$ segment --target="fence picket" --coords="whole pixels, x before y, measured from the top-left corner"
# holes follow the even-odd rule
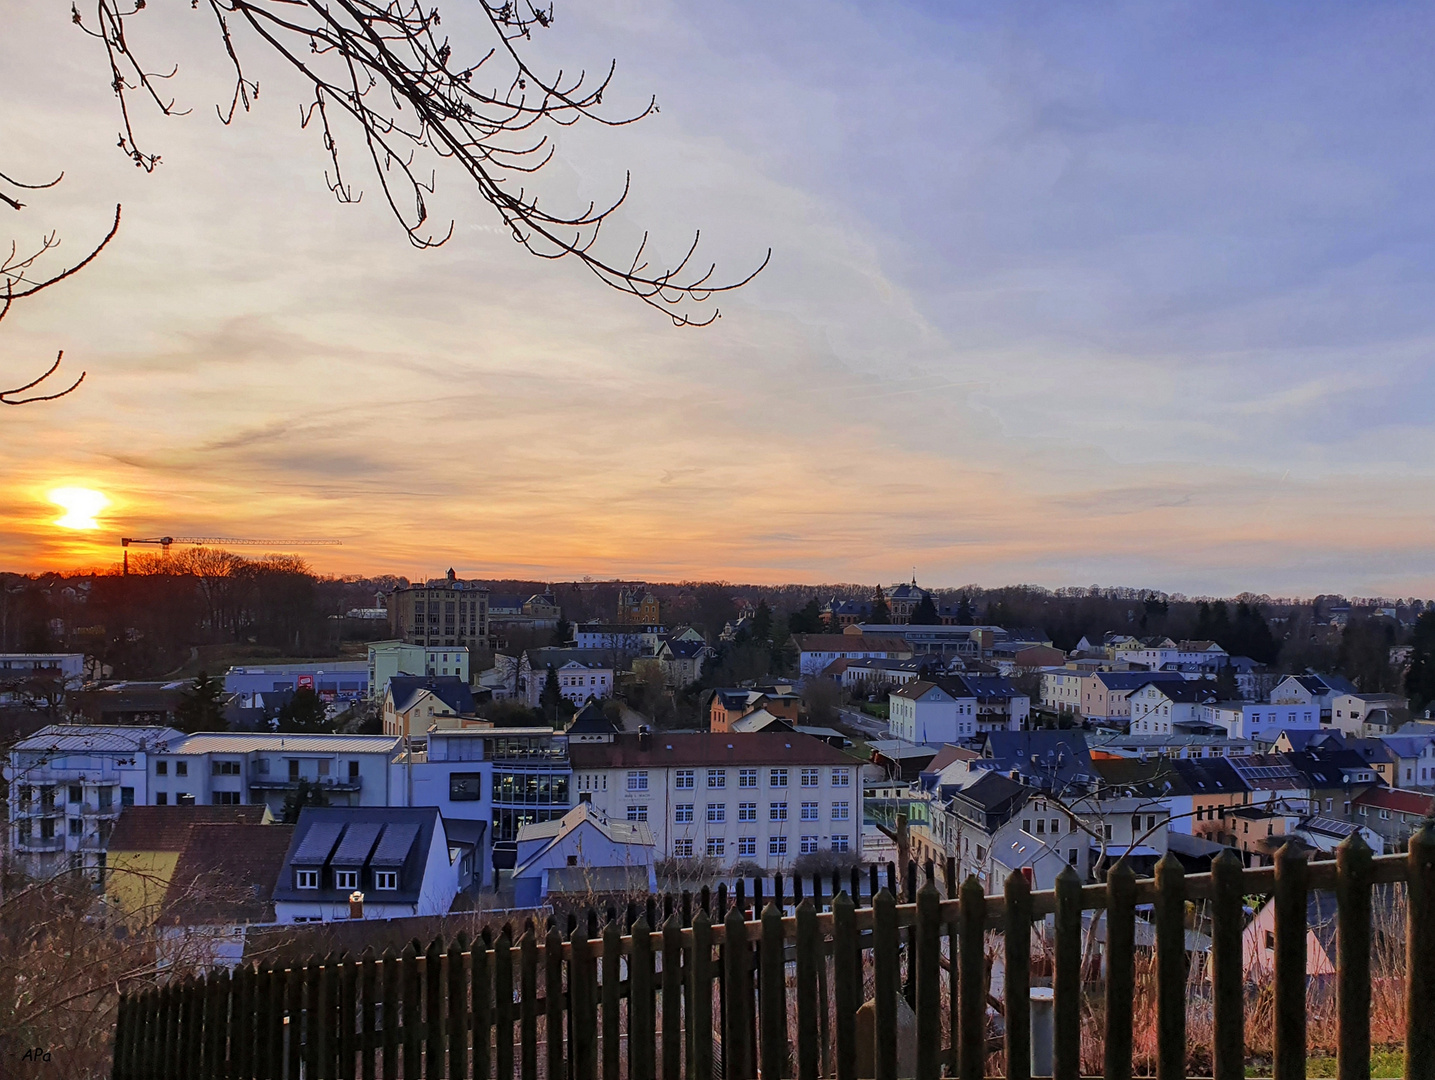
[[[536,929],[531,923],[520,939],[520,1006],[519,1039],[520,1072],[521,1080],[537,1080],[537,966]]]
[[[446,1034],[443,1009],[444,993],[443,971],[445,952],[442,936],[438,935],[431,941],[425,953],[424,1004],[423,1014],[426,1076],[437,1080],[445,1075],[445,1054]]]
[[[564,939],[555,925],[548,930],[544,944],[544,977],[546,1056],[546,1075],[549,1080],[565,1080],[564,1047],[564,1009],[562,947]]]
[[[986,994],[984,949],[985,899],[981,885],[975,876],[969,876],[960,889],[959,919],[961,924],[959,948],[960,982],[959,1080],[980,1080],[984,1076],[986,1055],[985,1034]]]
[[[513,944],[511,928],[505,925],[494,950],[494,1009],[496,1080],[513,1080],[514,1060],[513,997],[514,993],[513,960]]]
[[[231,978],[231,1035],[229,1076],[239,1080],[252,1076],[253,1057],[255,1038],[255,1002],[253,996],[252,970],[249,965],[241,963],[235,970]]]
[[[400,1010],[400,961],[391,947],[385,950],[382,959],[381,1065],[384,1080],[393,1080],[398,1075]]]
[[[402,982],[401,1000],[402,1016],[401,1028],[403,1072],[404,1080],[419,1080],[422,1058],[421,1025],[421,982],[418,965],[418,943],[411,941],[404,950],[400,967]]]
[[[775,1080],[783,1076],[788,1055],[785,974],[785,951],[782,915],[775,903],[769,903],[761,917],[760,988],[759,994],[761,1070],[762,1080]]]
[[[602,1080],[620,1080],[620,1057],[621,1008],[620,993],[622,940],[619,926],[615,920],[610,919],[604,929],[602,967]]]
[[[1057,907],[1054,920],[1055,938],[1054,991],[1054,1037],[1053,1070],[1054,1080],[1080,1080],[1080,1038],[1082,915],[1081,882],[1073,867],[1067,864],[1057,875],[1055,885]]]
[[[825,1006],[825,1000],[819,1000],[818,989],[819,964],[825,968],[825,957],[818,928],[816,906],[810,898],[797,905],[795,916],[796,927],[797,1071],[797,1080],[817,1080],[820,1068],[818,1009]]]
[[[305,1078],[312,1077],[321,1080],[319,1049],[322,1036],[320,1031],[328,1025],[322,1023],[321,1004],[321,983],[324,961],[315,957],[305,966],[304,981],[304,1005],[301,1032]]]
[[[1004,1007],[1004,1042],[1008,1080],[1030,1080],[1030,950],[1032,919],[1030,882],[1019,870],[1013,870],[1004,882],[1004,946],[1005,968]],[[953,947],[953,976],[958,968],[954,938]],[[951,1006],[955,1015],[960,1007],[955,997]],[[952,1023],[954,1048],[958,1023]]]
[[[449,948],[447,959],[447,999],[449,1080],[468,1080],[468,1036],[469,1016],[468,993],[464,959],[469,947],[466,933],[461,932]]]
[[[1304,1080],[1306,1069],[1306,1004],[1307,864],[1305,856],[1288,843],[1277,852],[1275,860],[1275,891],[1274,895],[1275,939],[1274,996],[1275,1000],[1273,1079],[1278,1080]]]
[[[1133,1040],[1132,1023],[1135,983],[1135,872],[1122,857],[1109,871],[1107,877],[1107,909],[1105,914],[1107,943],[1106,958],[1104,1069],[1106,1080],[1131,1080]]]
[[[571,935],[572,961],[569,970],[569,999],[571,1043],[569,1053],[572,1064],[572,1080],[597,1080],[597,974],[592,952],[589,926],[579,926]]]
[[[304,969],[296,963],[291,965],[285,970],[286,998],[286,1022],[283,1046],[284,1076],[289,1080],[296,1080],[300,1075],[302,1048]]]
[[[834,1005],[837,1050],[835,1055],[837,1080],[856,1080],[856,1015],[861,1003],[861,971],[859,954],[860,942],[855,923],[855,909],[851,896],[845,891],[839,891],[832,901]]]
[[[1435,830],[1427,822],[1419,828],[1410,841],[1405,868],[1408,885],[1407,944],[1407,1022],[1405,1076],[1425,1078],[1435,1076],[1435,989]]]
[[[654,1050],[655,1028],[653,988],[653,966],[649,926],[646,918],[641,916],[632,928],[629,961],[629,999],[628,1012],[629,1080],[654,1080]]]
[[[489,1080],[491,1073],[490,1042],[491,1032],[493,983],[490,958],[492,954],[488,947],[487,930],[483,936],[473,941],[470,966],[470,978],[472,1050],[472,1075],[475,1080]]]
[[[359,966],[357,961],[346,955],[341,957],[338,974],[339,989],[338,1042],[338,1063],[336,1074],[339,1080],[355,1080],[356,1074],[355,1060],[358,1048],[360,1014],[358,1004],[358,988]]]
[[[724,1054],[725,1080],[751,1080],[753,1056],[748,1015],[752,1005],[746,926],[743,911],[739,905],[728,910],[724,925],[724,943],[726,1010],[723,1048]]]
[[[1370,872],[1372,851],[1359,832],[1354,832],[1337,849],[1338,878],[1337,893],[1337,1005],[1340,1036],[1337,1049],[1337,1075],[1340,1080],[1369,1080],[1370,1065],[1371,945],[1371,925],[1372,907]]]
[[[694,917],[692,925],[692,942],[689,969],[690,992],[689,999],[689,1013],[693,1050],[690,1072],[692,1080],[713,1080],[713,987],[711,925],[707,910],[707,898],[704,894],[704,903]]]
[[[873,1065],[875,1080],[897,1080],[897,998],[900,992],[897,918],[896,901],[891,891],[882,888],[876,895],[873,904],[874,1040],[874,1060]],[[889,882],[895,876],[889,869]]]
[[[681,972],[682,934],[679,915],[675,912],[666,919],[663,928],[662,1022],[663,1044],[663,1080],[682,1080],[682,1054],[684,1038],[681,1003]]]
[[[1184,869],[1169,851],[1158,863],[1156,869],[1157,894],[1154,906],[1157,958],[1157,1080],[1184,1080],[1186,1073],[1186,979],[1184,909],[1185,899]]]
[[[929,879],[916,894],[916,923],[913,936],[913,950],[917,1032],[916,1080],[938,1080],[941,1072],[942,1026],[942,1012],[940,996],[940,957],[941,945],[940,898],[933,882]],[[815,1080],[815,1074],[800,1080]]]

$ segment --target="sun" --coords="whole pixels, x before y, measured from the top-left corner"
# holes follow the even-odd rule
[[[75,487],[66,487],[53,490],[48,493],[49,500],[65,510],[64,515],[53,522],[58,527],[77,530],[93,530],[100,527],[95,517],[111,502],[103,493],[92,489]]]

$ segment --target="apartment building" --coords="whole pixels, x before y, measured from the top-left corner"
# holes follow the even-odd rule
[[[367,660],[368,672],[367,694],[371,700],[381,700],[392,678],[399,675],[420,676],[455,676],[467,684],[470,679],[470,656],[468,647],[411,645],[399,640],[369,643]]]
[[[489,613],[489,594],[486,588],[457,579],[451,568],[445,580],[399,589],[389,597],[390,632],[405,643],[439,648],[465,646],[471,650],[486,649],[490,644]]]
[[[607,818],[648,823],[660,858],[708,857],[725,866],[754,862],[766,872],[788,869],[800,856],[830,851],[860,857],[862,824],[861,762],[818,739],[792,732],[615,734],[611,742],[569,746],[576,796],[591,803]]]

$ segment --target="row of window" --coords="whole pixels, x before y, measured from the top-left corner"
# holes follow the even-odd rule
[[[398,887],[398,872],[391,870],[375,870],[373,874],[375,891],[395,891]],[[359,870],[334,870],[334,888],[340,890],[356,890],[359,886]],[[295,888],[300,889],[319,889],[320,871],[315,869],[295,869]]]
[[[241,762],[234,760],[213,760],[211,764],[211,776],[239,776],[242,772]],[[330,776],[333,763],[329,758],[317,758],[316,763],[317,776]],[[287,759],[288,777],[294,781],[300,778],[301,764],[300,759]],[[346,772],[351,781],[359,778],[361,764],[356,760],[348,760]],[[184,760],[175,760],[173,775],[180,777],[188,776],[188,762]],[[155,764],[155,776],[169,776],[169,760],[157,760]],[[256,760],[256,771],[260,774],[269,774],[271,761],[265,757]]]
[[[691,823],[695,821],[696,804],[688,803],[677,803],[674,808],[674,822],[679,823]],[[755,822],[758,818],[758,804],[754,802],[737,803],[737,820],[741,822]],[[820,821],[820,804],[815,801],[803,801],[798,809],[801,821]],[[726,823],[727,803],[705,805],[706,821],[710,823]],[[788,821],[789,804],[785,802],[773,802],[768,805],[770,821]],[[831,819],[835,821],[850,820],[850,801],[833,802],[831,809]],[[629,821],[648,821],[648,807],[644,804],[634,804],[627,807],[627,816]]]
[[[18,789],[19,804],[23,807],[27,807],[38,798],[42,809],[53,809],[57,807],[55,786],[51,785],[38,786],[20,785]],[[102,809],[113,807],[114,787],[106,785],[95,787],[95,797],[97,806]],[[84,786],[79,784],[66,785],[67,802],[73,805],[84,801]],[[120,805],[125,806],[134,805],[134,787],[120,787]]]
[[[627,775],[627,791],[643,791],[649,789],[649,772],[645,770],[628,770]],[[696,789],[696,769],[677,769],[674,775],[674,789]],[[802,768],[797,770],[799,785],[806,788],[820,787],[820,768]],[[742,768],[738,770],[738,788],[758,788],[760,768]],[[790,774],[794,771],[787,768],[769,768],[768,773],[768,786],[782,788],[789,786]],[[706,773],[706,786],[710,789],[726,789],[728,769],[708,769]],[[846,768],[833,768],[831,774],[831,784],[835,787],[850,786],[850,770]]]
[[[741,837],[736,840],[736,857],[756,857],[758,849],[757,837]],[[705,852],[708,857],[723,858],[727,856],[726,840],[722,837],[709,837],[706,842]],[[673,856],[677,858],[693,858],[695,853],[694,841],[690,837],[673,841]],[[772,836],[768,842],[768,856],[783,857],[789,853],[788,838],[784,836]],[[820,849],[819,836],[810,834],[799,837],[798,854],[816,854]],[[846,835],[832,835],[830,839],[830,850],[834,852],[850,852],[850,837]]]

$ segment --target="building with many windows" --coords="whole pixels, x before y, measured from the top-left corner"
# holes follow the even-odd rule
[[[471,650],[489,648],[489,594],[486,588],[456,578],[451,568],[446,579],[397,590],[389,598],[390,633],[405,643],[433,647],[467,646]]]
[[[860,857],[862,817],[861,762],[818,739],[792,732],[615,734],[611,742],[576,745],[569,747],[577,799],[589,801],[608,818],[648,823],[660,858],[709,857],[726,866],[740,862],[755,863],[768,872],[789,867],[803,855],[834,851]]]
[[[399,675],[420,676],[456,676],[467,684],[470,676],[470,655],[467,647],[411,645],[399,640],[371,642],[368,647],[368,677],[367,690],[370,700],[382,700],[391,679]]]

